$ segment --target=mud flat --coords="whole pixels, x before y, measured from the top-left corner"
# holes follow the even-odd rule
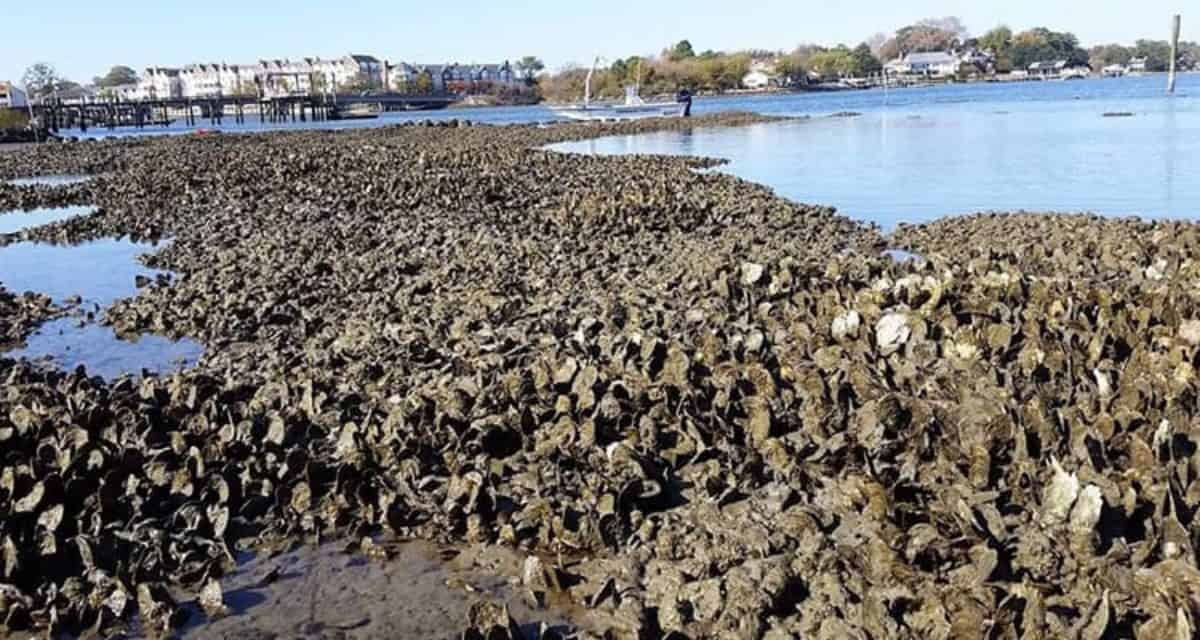
[[[206,346],[196,366],[164,375],[110,380],[0,359],[0,559],[0,617],[9,630],[253,637],[386,635],[389,605],[433,571],[428,607],[408,616],[470,638],[562,637],[564,623],[586,638],[1193,637],[1200,596],[1195,515],[1200,499],[1195,365],[1200,343],[1196,226],[1077,216],[979,215],[900,229],[888,238],[825,207],[794,204],[737,178],[694,170],[715,160],[655,157],[578,157],[539,150],[552,142],[681,126],[736,126],[757,116],[730,116],[604,126],[409,126],[358,132],[310,132],[65,144],[0,155],[0,176],[104,174],[87,182],[52,187],[0,185],[0,209],[90,204],[98,213],[22,231],[23,241],[174,238],[145,260],[175,277],[151,280],[102,314],[116,332],[186,338]],[[310,616],[284,590],[290,565],[308,597],[345,576],[366,581]],[[504,559],[456,566],[457,554],[414,557],[407,540]],[[5,332],[27,335],[38,306],[16,314]],[[893,248],[921,256],[897,261]]]

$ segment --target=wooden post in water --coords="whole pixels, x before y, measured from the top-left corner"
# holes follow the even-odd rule
[[[1173,18],[1172,23],[1170,45],[1170,55],[1167,93],[1173,95],[1175,91],[1177,68],[1178,50],[1181,28],[1181,15],[1177,14]]]

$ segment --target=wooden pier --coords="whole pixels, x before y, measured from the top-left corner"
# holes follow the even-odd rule
[[[265,98],[233,96],[130,101],[116,100],[79,103],[50,99],[41,100],[28,109],[43,129],[56,133],[63,129],[77,128],[85,132],[90,128],[116,129],[120,127],[143,129],[147,127],[167,127],[179,119],[191,127],[203,125],[219,126],[230,120],[237,125],[255,121],[261,124],[339,120],[350,116],[347,111],[354,106],[376,106],[381,110],[428,110],[445,108],[459,99],[454,94],[421,95],[397,94],[353,94],[341,95],[321,94]]]

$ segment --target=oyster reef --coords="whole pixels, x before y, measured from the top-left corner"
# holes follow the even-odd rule
[[[796,204],[734,177],[695,170],[716,160],[655,157],[578,157],[540,149],[553,142],[682,126],[737,126],[763,118],[736,114],[681,121],[539,127],[406,126],[368,131],[186,137],[41,146],[0,156],[0,179],[52,174],[95,175],[90,181],[56,185],[0,184],[0,210],[91,204],[97,212],[20,232],[23,241],[77,242],[99,238],[174,239],[146,259],[166,273],[104,310],[100,320],[122,335],[154,334],[204,345],[196,366],[157,376],[102,378],[11,359],[0,360],[0,616],[7,632],[172,635],[192,610],[240,616],[222,583],[246,550],[264,555],[338,539],[375,563],[399,540],[422,539],[448,548],[495,548],[518,554],[508,576],[530,606],[517,622],[506,605],[480,594],[465,616],[445,621],[447,635],[512,639],[550,619],[543,638],[1190,638],[1200,629],[1198,352],[1200,348],[1200,234],[1192,223],[1104,219],[1082,215],[976,215],[899,228],[888,238],[825,207]],[[62,309],[44,295],[0,293],[0,340],[17,343]],[[892,248],[921,256],[895,261]]]

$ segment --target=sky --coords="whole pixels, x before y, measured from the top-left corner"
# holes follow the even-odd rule
[[[643,0],[633,3],[568,0],[526,0],[508,8],[493,0],[424,1],[394,0],[207,0],[193,3],[174,0],[57,0],[53,3],[24,0],[0,0],[0,80],[19,81],[26,67],[36,62],[50,62],[67,78],[85,83],[117,63],[133,67],[178,66],[194,62],[250,63],[263,58],[333,57],[351,52],[371,54],[393,62],[496,62],[528,55],[540,56],[552,71],[571,63],[588,65],[597,54],[609,58],[656,53],[678,39],[689,39],[697,50],[790,49],[802,43],[855,45],[877,32],[889,32],[923,18],[957,15],[975,35],[1003,22],[1016,30],[1037,26],[1075,33],[1084,45],[1113,42],[1128,43],[1140,38],[1166,39],[1171,14],[1184,13],[1183,39],[1200,40],[1200,11],[1186,12],[1186,0],[1140,0],[1136,2],[1081,0],[907,0],[903,2],[872,0]]]

